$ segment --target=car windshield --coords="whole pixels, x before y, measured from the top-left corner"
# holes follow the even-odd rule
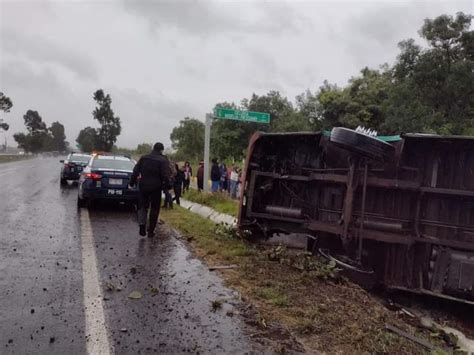
[[[92,167],[97,169],[128,170],[133,170],[135,164],[133,161],[125,159],[109,158],[103,158],[99,157],[93,161]]]
[[[85,155],[71,155],[71,157],[69,159],[70,161],[75,162],[86,162],[86,163],[90,160],[91,156]]]

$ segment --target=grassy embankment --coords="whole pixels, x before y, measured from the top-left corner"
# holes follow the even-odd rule
[[[183,198],[190,201],[204,205],[210,207],[219,212],[231,215],[236,217],[238,213],[238,200],[234,200],[230,198],[227,194],[218,192],[219,193],[209,193],[204,191],[200,192],[195,189],[191,189],[182,195]]]
[[[362,289],[341,277],[333,266],[304,253],[296,255],[288,252],[284,247],[270,249],[256,246],[239,237],[224,226],[217,226],[211,221],[203,218],[183,208],[178,207],[172,210],[163,210],[161,215],[166,224],[178,230],[191,245],[195,253],[209,265],[222,265],[237,264],[237,268],[220,271],[228,286],[239,291],[245,301],[254,305],[259,313],[259,326],[262,331],[273,321],[279,322],[295,334],[309,352],[343,353],[423,353],[422,348],[407,340],[384,330],[385,323],[389,323],[423,338],[429,338],[429,333],[422,333],[416,328],[410,325],[396,313],[388,310]]]
[[[12,162],[15,161],[24,160],[32,158],[32,156],[28,155],[0,155],[0,163]]]

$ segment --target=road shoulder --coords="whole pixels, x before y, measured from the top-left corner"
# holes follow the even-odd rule
[[[262,247],[247,242],[223,225],[218,225],[183,208],[177,207],[171,210],[162,210],[162,219],[169,225],[179,231],[183,239],[189,243],[195,253],[209,266],[237,265],[234,267],[215,271],[225,280],[226,285],[238,291],[244,301],[254,309],[254,324],[260,335],[272,339],[272,325],[279,325],[279,329],[285,329],[287,335],[281,338],[298,340],[278,343],[280,350],[298,350],[291,347],[295,344],[303,344],[302,350],[309,352],[372,352],[414,353],[423,351],[418,345],[385,330],[385,324],[389,323],[405,331],[429,339],[429,332],[421,332],[401,315],[386,308],[364,290],[340,276],[334,268],[317,260],[305,253],[293,253],[284,247]]]

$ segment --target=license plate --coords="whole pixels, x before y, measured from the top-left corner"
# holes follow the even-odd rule
[[[109,195],[122,195],[122,191],[120,190],[115,190],[109,189],[108,192]]]
[[[73,168],[71,168],[70,171],[73,172],[76,170]]]
[[[116,179],[110,178],[109,180],[109,184],[112,185],[122,185],[123,180],[121,179]]]

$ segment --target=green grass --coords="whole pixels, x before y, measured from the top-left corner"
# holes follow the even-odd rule
[[[411,328],[393,313],[388,311],[359,287],[345,281],[335,282],[323,279],[312,271],[303,271],[284,262],[269,260],[270,250],[256,246],[217,225],[211,221],[176,205],[173,210],[163,209],[160,217],[170,226],[180,231],[181,236],[189,242],[195,253],[209,265],[237,265],[237,268],[229,269],[220,273],[226,284],[238,290],[242,298],[255,305],[260,319],[280,322],[287,328],[304,337],[305,345],[310,353],[348,353],[348,349],[353,353],[419,353],[420,349],[414,344],[385,330],[383,325],[389,320],[394,325],[413,332]],[[212,311],[219,311],[219,305],[217,301],[211,304]],[[424,337],[429,340],[429,331]]]
[[[32,156],[28,155],[0,155],[0,163],[3,163],[17,161],[24,160],[32,158]]]
[[[238,200],[234,200],[230,198],[227,194],[219,192],[216,193],[200,192],[194,189],[191,189],[184,194],[183,193],[183,198],[187,200],[207,206],[221,213],[230,214],[228,215],[237,216],[238,214]]]
[[[231,263],[235,263],[247,257],[255,254],[254,248],[242,240],[228,236],[216,232],[217,225],[213,222],[178,206],[171,210],[163,209],[161,213],[161,217],[166,223],[179,230],[190,242],[194,243],[207,255],[218,255],[222,257],[227,261]]]
[[[288,297],[288,296],[280,292],[277,288],[273,287],[261,287],[263,288],[258,288],[255,290],[255,294],[259,297],[264,299],[268,301],[274,305],[280,307],[288,307],[290,303]]]

